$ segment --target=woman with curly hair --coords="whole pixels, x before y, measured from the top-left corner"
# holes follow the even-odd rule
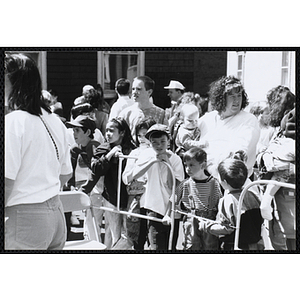
[[[256,157],[261,179],[270,179],[276,181],[296,184],[296,179],[295,169],[296,163],[295,127],[296,129],[295,110],[294,106],[296,99],[295,95],[286,87],[282,86],[278,86],[270,90],[267,94],[267,98],[270,111],[269,118],[269,124],[276,130],[274,135],[267,148]],[[269,234],[272,245],[275,250],[296,250],[296,233],[295,190],[284,187],[279,187],[278,185],[268,184],[262,198],[261,207],[261,213],[264,219],[269,220]]]
[[[269,126],[276,127],[279,129],[279,127],[284,116],[289,112],[295,107],[295,95],[290,91],[288,87],[282,86],[280,85],[276,87],[271,89],[267,94],[267,99],[270,111],[269,114]]]
[[[205,141],[208,145],[206,149],[208,161],[208,170],[212,175],[217,176],[217,165],[223,160],[232,152],[243,150],[247,155],[248,159],[246,164],[249,178],[253,172],[253,166],[255,162],[256,147],[260,134],[260,128],[257,118],[252,114],[244,111],[244,108],[249,104],[248,97],[240,80],[232,76],[225,76],[210,84],[209,97],[213,111],[212,111],[199,118],[198,125],[201,132],[201,137],[200,141]]]

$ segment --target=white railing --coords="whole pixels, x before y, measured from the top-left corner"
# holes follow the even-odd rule
[[[237,216],[236,227],[234,243],[234,250],[241,250],[238,246],[240,229],[241,213],[242,206],[244,199],[245,195],[249,188],[255,185],[265,185],[270,184],[282,187],[290,188],[291,189],[295,189],[295,184],[285,183],[272,180],[258,180],[250,183],[246,186],[244,188],[239,198],[238,205]]]
[[[117,209],[110,208],[102,206],[98,207],[94,206],[91,206],[95,209],[100,209],[106,211],[108,211],[125,215],[136,217],[153,221],[158,222],[162,222],[162,219],[145,215],[130,212],[121,210],[120,208],[121,196],[121,192],[122,170],[122,163],[124,159],[133,159],[137,160],[137,157],[128,155],[119,155],[118,171],[118,175],[117,198]],[[163,162],[168,168],[170,171],[172,175],[173,184],[172,187],[172,193],[170,198],[171,204],[172,202],[171,215],[171,225],[169,241],[168,246],[168,250],[172,250],[172,244],[174,232],[175,206],[175,194],[176,182],[174,173],[172,168],[168,163],[164,162]]]

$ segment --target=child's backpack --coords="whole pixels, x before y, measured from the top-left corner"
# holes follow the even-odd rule
[[[261,227],[263,223],[263,217],[262,219],[260,208],[255,208],[248,210],[241,214],[240,225],[239,239],[238,248],[246,250],[249,244],[253,244],[258,242],[261,238]],[[234,244],[235,234],[235,230],[230,234],[220,238],[220,241],[229,244]]]

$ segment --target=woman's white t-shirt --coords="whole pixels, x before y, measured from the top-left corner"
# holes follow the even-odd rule
[[[72,169],[67,134],[67,129],[60,119],[54,114],[50,114],[42,109],[42,117],[50,131],[58,148],[59,156],[58,160],[54,145],[44,125],[39,117],[28,113],[24,111],[18,110],[10,113],[5,116],[5,177],[14,181],[13,191],[7,201],[6,206],[29,203],[41,203],[58,194],[61,188],[60,183],[59,176],[72,173]]]

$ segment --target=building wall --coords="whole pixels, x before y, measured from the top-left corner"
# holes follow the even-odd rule
[[[193,74],[193,70],[194,56],[193,52],[181,51],[145,51],[145,74],[151,78],[155,81],[155,89],[153,95],[154,103],[159,106],[163,108],[170,107],[170,98],[167,96],[168,92],[164,87],[169,85],[170,80],[178,80],[185,86],[187,90],[192,90],[194,82]]]
[[[249,98],[250,102],[262,102],[266,100],[266,93],[272,88],[282,84],[281,83],[282,51],[246,51],[245,55],[244,76],[244,86]],[[237,75],[237,52],[228,52],[228,58],[227,75]],[[291,80],[288,87],[295,93],[295,53],[293,56],[291,67]]]
[[[226,75],[227,63],[227,51],[194,51],[194,65],[193,63],[194,70],[194,91],[198,93],[202,96],[206,96],[208,92],[210,84],[214,81],[221,77]]]
[[[58,51],[47,51],[47,85],[48,89],[56,89],[59,95],[59,99],[63,104],[65,117],[69,119],[69,113],[75,99],[76,98],[81,95],[83,86],[88,84],[96,86],[97,82],[97,51],[90,52]]]
[[[202,96],[206,96],[209,88],[209,84],[220,77],[226,75],[227,59],[227,52],[223,51],[188,51],[146,51],[145,56],[145,74],[153,79],[156,84],[154,94],[153,92],[154,103],[159,106],[165,108],[170,106],[170,100],[164,87],[168,85],[170,80],[178,80],[186,87],[186,91],[190,91],[198,93]]]
[[[165,108],[170,106],[170,100],[164,87],[168,85],[170,80],[179,80],[186,87],[186,91],[192,91],[198,93],[202,96],[206,96],[211,82],[226,74],[227,58],[227,52],[221,51],[170,51],[165,50],[161,51],[145,51],[145,74],[153,79],[156,83],[153,95],[154,103],[160,107]],[[86,84],[97,85],[97,51],[90,52],[88,51],[83,52],[65,51],[49,51],[47,54],[47,88],[57,90],[59,94],[59,100],[64,104],[65,117],[69,119],[69,113],[73,103],[74,99],[81,95],[82,87]]]

